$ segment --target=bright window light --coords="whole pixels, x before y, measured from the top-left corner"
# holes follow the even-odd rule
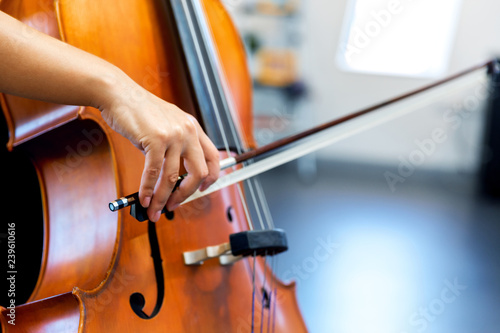
[[[337,59],[341,68],[349,71],[378,74],[418,77],[436,77],[442,75],[446,72],[460,10],[461,0],[350,0],[348,6]]]

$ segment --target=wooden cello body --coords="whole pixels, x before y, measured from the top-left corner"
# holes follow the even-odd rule
[[[0,318],[3,332],[252,332],[306,332],[295,297],[295,285],[285,285],[276,279],[262,260],[243,259],[229,266],[222,266],[215,260],[196,266],[185,266],[181,253],[227,242],[230,234],[248,229],[248,223],[236,185],[178,208],[172,215],[162,217],[157,224],[137,222],[128,212],[111,213],[106,205],[110,200],[137,191],[144,162],[144,156],[125,139],[106,126],[97,109],[56,105],[2,95],[1,101],[9,133],[8,149],[25,153],[34,165],[40,186],[43,215],[43,248],[40,272],[34,289],[27,303],[15,308],[15,325],[9,324],[11,310],[3,308]],[[143,87],[200,119],[200,106],[186,71],[186,62],[168,3],[163,1],[126,0],[112,1],[58,0],[18,1],[2,0],[0,9],[35,28],[115,64]],[[201,4],[222,67],[218,71],[225,84],[226,94],[236,111],[232,116],[245,147],[252,146],[251,84],[240,39],[219,0],[202,0]],[[268,282],[275,287],[274,305],[268,308],[263,302],[266,286],[263,282],[266,273]],[[255,304],[252,306],[252,281],[255,275]],[[138,92],[130,91],[130,98],[142,98]]]

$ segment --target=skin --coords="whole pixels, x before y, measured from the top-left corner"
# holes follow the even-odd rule
[[[137,84],[117,67],[99,58],[32,29],[4,13],[0,11],[0,92],[27,98],[68,105],[92,106],[99,109],[104,119],[110,127],[128,139],[145,154],[145,164],[139,191],[139,198],[142,205],[148,208],[148,215],[151,221],[156,222],[160,218],[162,209],[166,205],[168,210],[172,211],[183,201],[198,189],[203,190],[207,188],[217,180],[219,173],[219,155],[217,150],[195,119],[175,106],[153,95]],[[171,193],[179,175],[179,170],[181,158],[188,175],[176,191]],[[129,98],[131,92],[140,95],[141,99]]]

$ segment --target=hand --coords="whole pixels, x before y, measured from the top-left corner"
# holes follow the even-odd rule
[[[218,151],[204,132],[195,118],[181,110],[176,106],[166,102],[143,89],[127,77],[118,88],[115,84],[109,85],[114,87],[108,97],[104,99],[104,103],[98,105],[104,119],[113,129],[127,138],[138,148],[144,152],[146,159],[139,192],[139,198],[141,205],[148,208],[147,212],[150,220],[156,223],[161,215],[161,211],[166,205],[168,210],[172,211],[183,201],[198,189],[203,190],[207,188],[217,180],[220,171]],[[171,193],[178,179],[181,158],[188,174],[175,192]]]
[[[148,208],[148,215],[151,221],[157,221],[165,204],[169,210],[173,210],[199,187],[203,191],[219,177],[219,157],[218,152],[195,119],[173,105],[162,100],[142,88],[115,66],[99,58],[32,29],[0,11],[0,91],[18,96],[62,104],[99,107],[106,122],[115,130],[127,138],[147,156],[139,190],[139,198],[142,205]],[[171,192],[177,181],[181,158],[188,175],[172,196]],[[29,34],[19,33],[28,30]]]

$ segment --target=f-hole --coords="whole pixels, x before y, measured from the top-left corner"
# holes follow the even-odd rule
[[[132,309],[136,315],[143,319],[152,319],[158,314],[162,306],[164,295],[164,276],[162,266],[162,262],[156,230],[156,224],[148,220],[148,233],[151,251],[151,256],[153,259],[155,274],[157,285],[157,298],[155,307],[150,315],[147,314],[143,311],[146,301],[144,297],[141,293],[135,293],[130,296],[130,304]]]

